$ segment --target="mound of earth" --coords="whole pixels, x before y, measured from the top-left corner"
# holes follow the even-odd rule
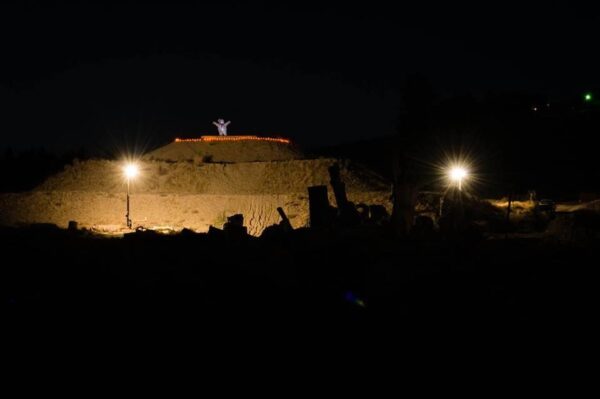
[[[329,167],[336,163],[340,165],[340,175],[345,184],[349,200],[356,203],[381,204],[391,211],[389,182],[365,168],[332,158],[314,159],[301,159],[301,153],[287,142],[270,139],[237,141],[230,138],[219,141],[174,142],[148,154],[139,163],[140,173],[131,184],[131,216],[134,226],[177,230],[188,228],[198,231],[207,231],[210,226],[222,227],[228,216],[241,213],[250,234],[259,235],[267,227],[281,221],[276,207],[283,207],[293,227],[306,226],[309,220],[307,187],[317,185],[329,185]],[[33,191],[26,193],[0,195],[0,218],[1,225],[16,225],[36,223],[52,223],[65,227],[73,219],[81,226],[98,231],[120,231],[124,230],[126,186],[122,162],[106,160],[90,160],[66,166],[64,170],[48,179]],[[332,190],[328,190],[330,203],[335,204]]]
[[[339,161],[331,159],[327,159],[234,163],[211,163],[144,161],[140,162],[140,175],[132,184],[132,192],[139,193],[210,194],[226,195],[255,194],[285,194],[306,193],[309,186],[329,184],[328,167]],[[90,160],[65,167],[64,171],[50,178],[35,190],[40,191],[76,191],[122,193],[125,188],[125,182],[122,176],[122,163],[108,160]],[[340,173],[348,192],[362,192],[389,191],[390,185],[386,180],[364,168],[345,162],[340,162]]]
[[[145,155],[144,159],[148,160],[171,161],[191,161],[226,162],[230,163],[239,162],[270,161],[277,161],[301,159],[303,154],[292,144],[288,142],[280,142],[275,139],[235,136],[226,136],[226,138],[219,138],[219,136],[203,136],[204,140],[200,139],[191,141],[176,141],[159,148]]]

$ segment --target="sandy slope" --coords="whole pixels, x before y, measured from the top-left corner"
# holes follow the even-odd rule
[[[309,185],[329,185],[328,167],[338,161],[332,159],[237,163],[233,164],[219,163],[194,164],[193,162],[170,162],[148,161],[140,162],[141,174],[132,184],[132,193],[222,194],[238,195],[243,194],[282,194],[305,193]],[[125,185],[121,170],[122,164],[114,161],[100,160],[92,160],[69,166],[62,172],[50,178],[38,187],[38,191],[94,191],[110,193],[124,193]],[[390,187],[388,182],[363,168],[347,164],[341,164],[341,175],[349,192],[388,191]]]
[[[571,203],[557,204],[557,212],[567,212],[584,211],[582,210],[600,212],[600,200],[593,200],[593,201],[578,203]]]
[[[204,194],[174,194],[135,194],[131,196],[131,217],[135,226],[144,226],[148,228],[160,227],[179,230],[185,227],[202,232],[207,231],[210,224],[221,228],[227,216],[242,212],[250,234],[259,235],[265,227],[281,221],[276,209],[279,205],[284,208],[293,226],[297,228],[307,225],[309,219],[307,194],[222,195]],[[36,223],[53,223],[66,228],[70,220],[76,220],[83,227],[109,231],[123,229],[125,222],[125,194],[93,191],[35,191],[22,194],[8,194],[0,195],[0,225],[14,225]],[[381,192],[364,192],[362,193],[350,193],[349,199],[358,202],[384,204],[390,212],[389,193]],[[330,192],[330,203],[336,204]]]
[[[283,207],[295,228],[305,226],[309,221],[307,187],[317,185],[329,185],[328,168],[337,162],[350,199],[358,203],[382,204],[391,211],[389,182],[361,167],[332,159],[292,159],[296,155],[289,146],[263,142],[245,143],[217,143],[224,158],[238,160],[247,157],[286,158],[280,161],[222,163],[188,160],[175,162],[152,160],[150,155],[139,162],[141,173],[131,184],[131,216],[135,226],[155,227],[160,226],[175,229],[189,228],[198,231],[206,231],[211,224],[221,228],[227,217],[242,212],[249,232],[258,236],[265,227],[281,221],[276,207]],[[38,223],[53,223],[65,228],[70,220],[76,220],[81,227],[109,230],[123,229],[125,222],[125,199],[126,183],[123,177],[121,162],[105,160],[91,160],[67,166],[64,171],[53,176],[30,193],[0,195],[0,225],[11,225]],[[173,148],[169,145],[159,150],[174,157],[185,157],[186,145]],[[330,203],[335,204],[330,188]]]
[[[238,142],[173,142],[157,149],[145,155],[144,159],[151,160],[174,161],[194,160],[199,161],[203,159],[209,159],[213,162],[229,162],[279,161],[286,160],[298,159],[302,158],[302,154],[294,145],[274,142],[256,141],[249,140]]]
[[[250,234],[259,235],[265,227],[281,221],[276,207],[283,207],[295,228],[305,226],[309,221],[307,187],[317,185],[329,185],[329,167],[337,162],[350,200],[360,203],[385,205],[390,211],[390,183],[364,168],[334,159],[299,159],[303,156],[293,145],[279,142],[248,140],[241,141],[195,142],[174,142],[149,153],[139,162],[140,174],[131,184],[131,216],[135,225],[148,227],[165,226],[175,229],[189,228],[205,232],[211,224],[221,228],[227,217],[242,212]],[[64,171],[53,176],[30,193],[0,195],[0,224],[10,225],[46,222],[66,227],[70,220],[75,220],[83,227],[94,227],[100,229],[122,229],[125,224],[125,201],[126,183],[122,174],[123,163],[109,160],[90,160],[66,166]],[[330,189],[330,202],[334,204],[333,194]]]

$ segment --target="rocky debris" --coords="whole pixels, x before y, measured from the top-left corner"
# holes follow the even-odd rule
[[[344,183],[340,175],[340,169],[338,164],[334,164],[329,169],[330,179],[330,183],[333,189],[337,208],[330,205],[328,199],[327,186],[314,186],[308,187],[309,199],[310,225],[312,228],[353,227],[364,225],[381,225],[390,220],[387,212],[384,207],[374,207],[374,218],[371,214],[371,207],[363,203],[356,205],[352,202],[348,200]]]
[[[247,229],[244,225],[244,218],[242,214],[237,214],[227,217],[227,222],[223,225],[223,230],[228,236],[243,237],[248,235]]]

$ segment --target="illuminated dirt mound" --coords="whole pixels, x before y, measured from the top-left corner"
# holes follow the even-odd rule
[[[177,139],[173,142],[148,153],[144,158],[148,160],[175,161],[193,161],[226,162],[230,163],[239,162],[270,161],[278,161],[298,159],[303,158],[301,153],[288,139],[251,136],[203,136],[197,139]]]
[[[222,194],[232,195],[249,194],[279,194],[306,193],[308,186],[329,184],[328,168],[338,161],[334,159],[314,159],[273,162],[221,163],[207,163],[144,161],[140,162],[140,176],[132,184],[132,190],[136,193]],[[50,178],[35,190],[40,191],[99,191],[109,193],[122,193],[125,187],[121,169],[122,164],[114,161],[100,160],[91,160],[66,167],[64,171]],[[341,163],[341,176],[348,192],[384,191],[389,189],[389,184],[382,178],[366,169],[349,164]]]
[[[140,174],[131,185],[131,217],[135,226],[180,230],[185,227],[198,231],[207,231],[210,226],[222,227],[227,217],[237,213],[244,214],[244,223],[250,234],[259,235],[267,227],[280,221],[277,207],[283,207],[294,228],[306,226],[309,220],[307,187],[314,185],[329,185],[328,168],[336,162],[340,164],[341,176],[346,185],[349,199],[357,203],[382,204],[391,211],[389,184],[382,178],[363,168],[332,159],[304,160],[233,163],[200,163],[192,161],[171,162],[146,160],[139,163]],[[91,160],[67,166],[64,171],[50,178],[35,190],[29,193],[0,195],[0,225],[16,225],[34,223],[53,223],[65,228],[70,220],[78,221],[79,226],[104,231],[124,230],[126,185],[122,173],[122,163],[108,160]],[[334,205],[333,192],[329,189],[330,202]]]
[[[364,168],[334,159],[302,159],[302,154],[286,139],[245,136],[205,136],[200,139],[173,142],[147,154],[138,163],[140,173],[131,183],[131,217],[134,227],[180,230],[186,228],[198,231],[207,231],[210,226],[222,227],[228,216],[241,213],[250,234],[259,236],[265,228],[281,221],[277,208],[282,207],[294,228],[307,226],[309,218],[307,187],[318,185],[329,185],[329,167],[336,163],[340,165],[340,175],[345,184],[349,200],[358,203],[383,205],[391,212],[390,183]],[[52,223],[65,228],[72,219],[81,227],[110,232],[125,230],[126,183],[123,174],[123,163],[109,160],[90,160],[83,162],[75,162],[47,180],[33,191],[26,193],[0,195],[0,225],[25,225],[33,223]],[[329,198],[331,205],[335,205],[333,193],[330,188]]]

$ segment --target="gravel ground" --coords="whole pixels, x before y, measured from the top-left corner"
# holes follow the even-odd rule
[[[221,228],[227,217],[237,213],[244,214],[244,223],[251,235],[259,235],[265,227],[281,221],[276,209],[279,205],[285,210],[294,228],[306,226],[309,219],[307,194],[275,195],[271,194],[257,195],[168,194],[131,194],[131,217],[135,226],[170,228],[176,230],[187,228],[201,232],[207,231],[210,225]],[[125,193],[88,192],[80,191],[35,191],[27,193],[0,195],[0,224],[10,226],[35,223],[52,223],[65,228],[70,220],[76,220],[80,227],[109,231],[123,229],[125,225]],[[349,193],[349,199],[357,203],[384,204],[390,213],[389,193],[381,192],[365,192],[361,193]],[[334,199],[330,191],[330,203],[335,204]]]

